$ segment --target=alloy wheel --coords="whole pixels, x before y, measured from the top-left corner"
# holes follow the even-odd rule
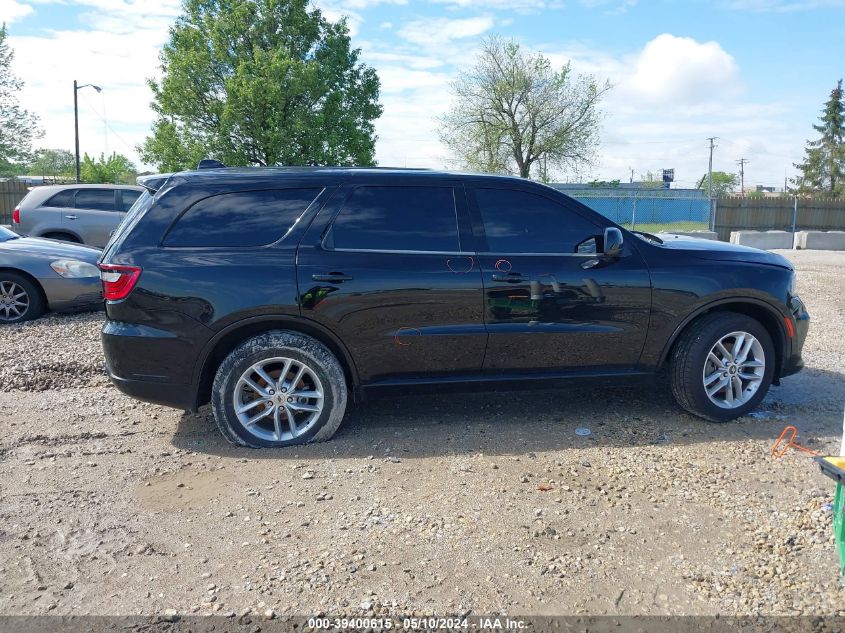
[[[737,331],[721,337],[712,347],[705,362],[702,376],[704,389],[710,401],[722,408],[733,409],[742,406],[752,398],[762,383],[765,374],[766,360],[762,345],[754,336],[747,332]]]
[[[237,418],[245,430],[252,435],[266,441],[287,441],[305,434],[315,423],[323,410],[324,392],[322,384],[315,371],[300,361],[283,357],[273,357],[254,364],[243,373],[235,385],[233,403]]]
[[[10,322],[22,319],[28,310],[30,305],[30,299],[25,289],[15,282],[8,280],[0,281],[0,321],[5,321]]]

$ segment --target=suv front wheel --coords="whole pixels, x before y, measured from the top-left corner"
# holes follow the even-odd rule
[[[280,447],[328,440],[335,432],[343,419],[347,398],[347,388],[343,370],[337,358],[320,342],[312,338],[292,331],[276,330],[248,339],[229,354],[219,367],[213,384],[212,403],[215,421],[223,436],[233,444],[251,447]]]
[[[679,405],[691,413],[711,421],[724,422],[743,416],[756,407],[767,393],[773,378],[775,363],[775,350],[769,333],[758,321],[745,315],[726,312],[717,312],[702,317],[683,333],[673,352],[670,374],[673,394]]]

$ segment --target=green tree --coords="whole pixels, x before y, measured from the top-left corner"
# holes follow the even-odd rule
[[[732,174],[720,171],[714,171],[712,174],[712,193],[714,198],[719,197],[723,197],[734,190],[739,185],[739,179],[736,174]],[[709,181],[708,174],[705,174],[698,184],[698,188],[709,192]]]
[[[57,149],[42,149],[35,152],[35,158],[28,166],[27,171],[32,175],[38,175],[55,178],[73,176],[75,168],[75,158],[73,153],[67,150]]]
[[[610,88],[610,83],[600,83],[592,75],[573,75],[569,63],[557,70],[545,56],[526,54],[516,42],[495,35],[484,42],[474,67],[460,74],[452,86],[454,105],[440,121],[440,138],[460,165],[484,172],[503,172],[548,180],[548,168],[578,171],[592,162],[599,140],[601,114],[599,106],[602,97]]]
[[[812,127],[822,136],[817,140],[807,142],[804,162],[794,165],[802,173],[791,181],[801,193],[822,192],[835,196],[845,194],[845,102],[843,98],[842,80],[840,78],[825,104],[819,124]]]
[[[80,171],[81,181],[85,183],[132,183],[136,175],[135,165],[126,157],[120,154],[114,153],[106,159],[103,152],[96,161],[85,152],[80,165]]]
[[[139,149],[144,160],[166,171],[193,168],[201,157],[213,157],[229,165],[374,165],[374,121],[383,113],[378,101],[380,83],[374,70],[359,62],[360,50],[351,48],[347,22],[329,23],[318,9],[309,10],[308,0],[185,0],[182,15],[177,19],[160,56],[162,80],[148,82],[153,94],[152,108],[158,115],[150,135]]]
[[[22,169],[31,159],[33,140],[41,135],[36,115],[20,107],[17,98],[24,83],[14,75],[11,66],[15,55],[6,41],[8,33],[4,22],[0,27],[0,175],[20,173]]]

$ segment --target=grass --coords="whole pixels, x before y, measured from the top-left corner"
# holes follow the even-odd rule
[[[637,222],[634,229],[645,232],[652,233],[679,231],[705,231],[709,230],[708,224],[703,222],[684,222],[662,223],[643,223]],[[630,223],[625,223],[621,225],[627,229],[631,229]]]

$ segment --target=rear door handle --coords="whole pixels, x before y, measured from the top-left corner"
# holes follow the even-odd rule
[[[494,281],[510,283],[520,283],[525,281],[527,279],[520,273],[511,272],[506,274],[492,274],[492,280]]]
[[[335,283],[340,283],[353,280],[352,276],[336,272],[325,274],[312,274],[312,281]]]
[[[65,215],[64,217],[67,219],[74,220],[78,219],[78,216],[76,215]]]

